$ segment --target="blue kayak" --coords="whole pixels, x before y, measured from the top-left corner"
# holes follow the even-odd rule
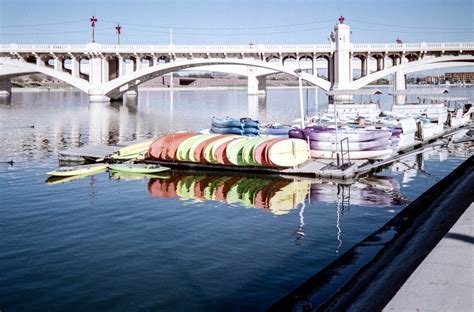
[[[212,125],[213,127],[224,128],[229,128],[233,127],[242,129],[243,127],[243,125],[241,121],[237,119],[230,118],[226,118],[222,119],[222,118],[213,117],[212,120]]]

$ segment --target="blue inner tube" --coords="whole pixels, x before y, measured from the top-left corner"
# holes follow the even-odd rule
[[[257,135],[259,134],[259,130],[257,128],[249,127],[245,127],[243,130],[243,134],[252,134]]]
[[[244,126],[243,125],[240,121],[240,120],[228,118],[229,119],[223,119],[215,117],[213,117],[212,120],[212,126],[215,127],[223,128],[232,127],[241,128]]]
[[[243,127],[246,128],[257,128],[258,130],[259,126],[259,121],[253,120],[245,120],[243,124]]]
[[[243,133],[243,132],[242,128],[236,127],[216,127],[212,126],[210,131],[212,132],[210,133],[225,134],[235,134],[242,135]]]

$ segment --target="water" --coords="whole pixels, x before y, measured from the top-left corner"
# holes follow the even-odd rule
[[[184,171],[173,171],[171,175],[156,179],[141,178],[105,173],[70,181],[46,181],[45,173],[57,167],[57,152],[70,147],[100,143],[113,144],[152,137],[169,130],[194,130],[208,127],[212,116],[241,116],[256,115],[263,121],[289,123],[299,116],[297,90],[269,90],[266,106],[254,98],[249,105],[245,90],[175,92],[171,97],[168,91],[141,92],[137,104],[89,104],[86,96],[77,92],[26,92],[13,94],[11,105],[0,105],[0,161],[15,160],[14,166],[0,162],[0,310],[157,310],[161,311],[226,310],[263,310],[303,282],[363,238],[381,226],[421,193],[457,167],[469,155],[461,150],[441,150],[406,159],[372,176],[347,185],[327,181]],[[308,96],[310,103],[316,103],[312,91]],[[325,104],[321,93],[319,104]]]

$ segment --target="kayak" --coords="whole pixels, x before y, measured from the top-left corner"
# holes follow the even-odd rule
[[[137,173],[150,174],[162,172],[170,170],[170,168],[152,164],[111,164],[108,166],[110,170],[112,170],[130,173]]]
[[[249,143],[253,139],[245,138],[244,139],[240,139],[233,141],[229,143],[226,149],[226,155],[231,164],[238,166],[242,166],[247,164],[243,161],[242,153],[245,146],[245,145]]]
[[[266,154],[268,163],[283,167],[291,167],[299,165],[307,161],[309,157],[309,151],[307,143],[305,141],[298,139],[286,139],[272,144],[268,146],[268,150]]]
[[[51,176],[62,177],[81,175],[88,175],[104,171],[107,169],[107,164],[93,164],[89,165],[71,166],[64,167],[60,167],[53,171],[48,172],[47,174]]]
[[[123,148],[119,149],[116,153],[112,154],[110,158],[118,160],[128,160],[137,158],[140,154],[145,154],[148,150],[153,141],[154,140],[146,140],[146,141],[138,143],[132,144]]]
[[[259,164],[253,159],[254,150],[258,145],[266,141],[270,140],[270,138],[254,138],[245,145],[242,151],[242,158],[245,163],[246,164],[248,165],[255,166]]]
[[[178,161],[190,161],[190,150],[193,144],[200,141],[200,140],[204,139],[204,140],[208,138],[208,135],[204,134],[200,135],[196,135],[189,138],[181,142],[177,150],[176,156]]]
[[[191,157],[191,152],[193,152],[192,160],[193,159],[197,162],[203,163],[207,163],[207,161],[204,154],[205,152],[206,147],[210,145],[218,140],[227,137],[224,135],[215,135],[202,142],[201,142],[196,146],[192,145],[190,152],[190,159]]]
[[[210,143],[205,149],[204,154],[204,156],[207,162],[212,163],[218,163],[217,158],[216,160],[215,153],[217,149],[218,149],[220,145],[224,144],[229,141],[235,139],[233,138],[238,138],[242,136],[233,135],[229,135]]]
[[[166,148],[166,151],[162,152],[161,157],[162,159],[170,161],[174,161],[178,160],[177,157],[177,151],[181,143],[189,138],[199,135],[195,133],[177,133],[179,134],[174,134],[174,136],[172,140]]]
[[[230,144],[237,141],[243,140],[245,138],[240,136],[241,137],[234,138],[221,144],[216,148],[214,154],[213,152],[214,159],[215,159],[217,163],[224,165],[229,165],[234,164],[228,159],[227,154],[227,149]]]
[[[259,165],[265,166],[264,159],[264,155],[266,151],[266,147],[270,144],[283,140],[285,139],[275,138],[277,139],[272,139],[265,141],[260,144],[257,145],[254,149],[253,156],[254,162],[255,162]]]

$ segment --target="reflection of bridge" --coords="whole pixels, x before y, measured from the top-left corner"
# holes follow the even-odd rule
[[[0,45],[0,88],[10,92],[9,78],[27,73],[38,72],[63,81],[89,94],[91,101],[106,101],[121,98],[125,92],[136,89],[141,83],[162,75],[180,70],[206,66],[206,69],[235,72],[230,68],[244,68],[239,73],[248,76],[249,93],[265,92],[265,76],[277,72],[297,76],[294,70],[303,62],[310,65],[310,72],[300,73],[302,79],[324,90],[351,90],[358,89],[374,81],[390,74],[395,74],[394,88],[400,90],[405,88],[405,74],[413,72],[441,68],[474,65],[474,42],[448,43],[366,44],[351,44],[350,39],[351,28],[341,20],[335,27],[332,42],[328,44],[308,45],[202,45],[189,46],[169,45],[164,46],[142,45],[104,45],[93,43],[82,45],[48,45],[6,44]],[[317,70],[319,62],[325,62],[327,80],[318,76]],[[356,65],[360,66],[360,78],[354,80],[353,73]]]

